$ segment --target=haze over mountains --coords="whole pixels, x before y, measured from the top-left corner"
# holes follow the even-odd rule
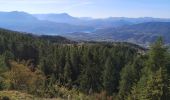
[[[170,19],[153,18],[151,17],[135,18],[118,17],[113,17],[97,19],[92,18],[88,17],[79,18],[77,17],[73,17],[69,15],[66,13],[63,13],[59,14],[34,14],[34,16],[41,20],[46,20],[59,23],[65,23],[77,25],[91,26],[95,28],[100,28],[117,27],[122,26],[135,24],[147,22],[170,22]]]
[[[133,18],[117,17],[113,17],[100,19],[96,19],[88,17],[84,17],[80,18],[71,16],[66,13],[56,14],[30,14],[23,12],[13,11],[15,12],[0,12],[0,27],[3,28],[17,31],[33,33],[33,34],[42,35],[59,35],[64,36],[71,39],[78,40],[83,40],[88,41],[86,40],[103,41],[124,41],[133,42],[135,43],[147,45],[148,44],[157,38],[157,37],[162,36],[165,38],[166,43],[170,43],[170,19],[156,18],[147,17],[141,18]]]
[[[13,11],[15,12],[0,12],[0,26],[1,28],[5,28],[18,31],[34,33],[39,35],[46,34],[50,34],[57,35],[62,33],[73,32],[80,31],[80,32],[88,30],[92,30],[94,28],[83,26],[72,25],[65,23],[58,23],[46,20],[40,20],[38,19],[34,16],[30,14],[23,12],[19,12]]]

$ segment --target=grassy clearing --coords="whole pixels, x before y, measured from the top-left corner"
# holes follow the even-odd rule
[[[34,98],[34,96],[24,93],[23,93],[16,91],[0,91],[0,97],[2,98],[7,97],[11,100],[33,100]]]
[[[56,98],[52,99],[44,98],[39,98],[28,94],[16,91],[0,91],[0,100],[3,100],[4,97],[8,97],[9,99],[10,100],[62,100],[64,99]]]

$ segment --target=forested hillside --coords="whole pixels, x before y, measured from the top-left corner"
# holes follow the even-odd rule
[[[98,29],[95,31],[91,33],[77,32],[68,34],[64,34],[63,36],[76,40],[87,40],[104,41],[121,41],[135,43],[139,45],[146,46],[148,46],[154,42],[160,36],[164,38],[164,42],[169,45],[170,43],[170,39],[169,41],[170,35],[170,22],[145,22],[147,23],[142,23],[138,24],[128,25],[120,27],[114,28],[114,27]]]
[[[58,41],[51,37],[46,36],[45,38],[40,37],[27,34],[23,34],[16,32],[1,29],[0,32],[0,90],[5,91],[14,90],[33,95],[37,97],[48,98],[64,98],[62,99],[71,98],[74,100],[168,100],[170,94],[169,84],[170,86],[169,79],[170,55],[167,47],[165,47],[161,38],[157,41],[147,50],[139,46],[127,43],[114,43],[84,42],[80,43],[70,42],[65,42],[66,39],[64,37],[64,42]]]

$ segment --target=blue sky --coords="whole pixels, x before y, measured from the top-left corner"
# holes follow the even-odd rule
[[[1,11],[24,11],[30,13],[67,13],[73,16],[82,17],[92,17],[96,18],[113,17],[153,17],[166,18],[170,18],[170,0],[0,0],[0,5],[1,3],[0,10]]]

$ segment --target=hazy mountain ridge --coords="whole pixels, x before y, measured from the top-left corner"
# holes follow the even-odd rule
[[[170,22],[170,19],[160,18],[145,17],[137,18],[118,17],[101,18],[97,18],[97,19],[89,17],[84,17],[80,18],[71,16],[69,14],[65,13],[60,13],[62,14],[36,14],[32,15],[39,19],[42,20],[47,20],[55,22],[65,23],[79,25],[91,26],[97,28],[103,28],[114,27],[118,27],[128,25],[137,24],[147,22]]]
[[[29,14],[24,12],[12,11],[14,12],[0,12],[0,20],[1,24],[3,22],[26,22],[33,21],[37,21],[38,19],[32,15]]]
[[[135,43],[140,44],[147,46],[148,45],[154,41],[159,37],[162,36],[165,40],[165,41],[168,45],[170,42],[169,37],[170,39],[170,22],[146,22],[148,23],[143,23],[131,25],[117,28],[113,28],[99,29],[94,32],[90,34],[89,33],[83,36],[78,35],[83,33],[78,33],[66,34],[65,36],[69,38],[82,40],[86,40],[105,41],[123,41]],[[83,34],[85,34],[84,32]]]
[[[71,25],[66,23],[58,23],[45,20],[40,20],[30,14],[23,12],[19,12],[15,11],[13,12],[0,12],[0,27],[3,28],[4,28],[17,31],[28,32],[41,35],[44,34],[56,35],[64,33],[74,32],[81,31],[79,32],[90,31],[94,29],[92,27],[84,26]]]
[[[156,18],[147,17],[139,18],[114,17],[100,19],[96,19],[88,17],[73,17],[66,13],[56,14],[30,14],[23,12],[13,11],[15,12],[0,12],[0,27],[3,28],[12,30],[16,31],[27,32],[32,33],[38,35],[60,35],[74,40],[93,41],[120,41],[129,42],[147,45],[151,42],[153,42],[157,37],[162,36],[165,38],[165,43],[170,43],[169,37],[170,38],[169,32],[170,34],[170,19]]]
[[[71,24],[69,23],[73,24],[77,22],[82,21],[81,19],[77,18],[71,16],[66,13],[62,13],[60,14],[36,14],[32,15],[34,16],[40,20],[46,20],[59,23],[68,23]]]

